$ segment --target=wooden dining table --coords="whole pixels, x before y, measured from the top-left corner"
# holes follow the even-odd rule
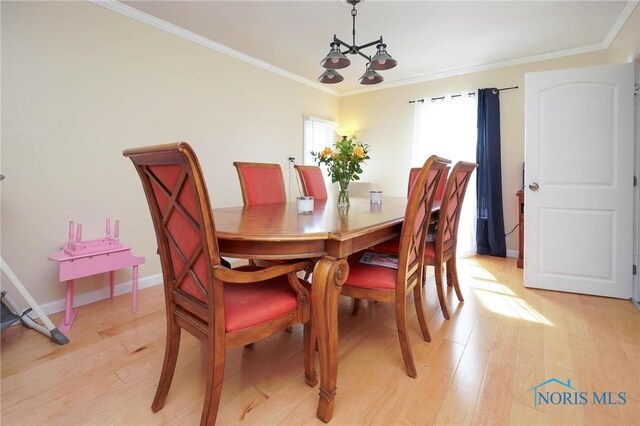
[[[244,207],[219,208],[213,210],[219,248],[222,255],[235,258],[272,260],[309,258],[315,261],[312,286],[313,322],[317,332],[320,367],[320,389],[317,416],[326,423],[331,420],[335,404],[338,363],[338,299],[349,270],[346,259],[349,255],[400,235],[407,199],[403,197],[384,197],[381,204],[371,204],[368,198],[353,197],[349,208],[337,208],[335,199],[315,200],[313,212],[305,214],[298,213],[296,202]]]

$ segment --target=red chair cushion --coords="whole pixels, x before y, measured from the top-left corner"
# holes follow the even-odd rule
[[[392,239],[379,244],[374,247],[375,251],[378,251],[386,253],[397,254],[399,251],[399,239]],[[433,242],[427,242],[425,246],[425,253],[424,255],[425,263],[429,265],[433,265],[435,260],[435,247]]]
[[[425,251],[424,258],[425,264],[429,265],[433,265],[435,261],[435,247],[434,243],[428,242],[425,245]]]
[[[225,332],[233,332],[264,323],[284,315],[297,309],[297,302],[296,293],[289,284],[286,275],[271,280],[248,284],[225,284],[224,296],[225,308]]]
[[[364,252],[360,252],[352,255],[348,258],[349,266],[349,273],[346,281],[344,285],[349,286],[368,289],[393,290],[396,288],[397,274],[397,270],[390,268],[368,265],[359,263],[360,258]]]
[[[400,241],[399,237],[394,239],[385,241],[381,243],[374,246],[374,250],[386,253],[397,254],[399,253],[399,247]]]

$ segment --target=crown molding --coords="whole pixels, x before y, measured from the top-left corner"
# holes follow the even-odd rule
[[[614,24],[605,38],[602,43],[605,48],[609,48],[612,43],[618,35],[622,28],[637,6],[640,0],[630,0],[625,7]]]
[[[569,56],[593,52],[609,48],[637,6],[640,0],[630,0],[621,13],[602,42],[591,45],[534,55],[511,60],[476,65],[457,69],[440,71],[405,79],[388,82],[381,86],[360,88],[343,92],[339,92],[326,86],[295,74],[216,42],[189,31],[114,0],[89,0],[90,2],[162,30],[200,45],[268,71],[337,97],[349,96],[451,77],[548,60],[556,59]]]
[[[510,60],[477,65],[457,69],[431,73],[416,77],[407,79],[399,80],[387,83],[384,87],[374,88],[365,88],[348,91],[339,94],[339,97],[355,95],[378,90],[414,84],[468,74],[531,63],[560,58],[575,55],[594,52],[607,48],[601,43],[592,45],[541,54]]]
[[[205,47],[268,71],[289,79],[306,85],[334,96],[339,96],[338,92],[321,84],[302,77],[224,45],[211,40],[143,12],[114,0],[88,0],[92,3],[167,32]]]

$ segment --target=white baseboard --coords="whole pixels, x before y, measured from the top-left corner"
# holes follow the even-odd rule
[[[81,306],[109,298],[109,287],[107,284],[104,288],[87,293],[74,295],[74,307]],[[138,290],[162,284],[162,273],[139,278],[138,283]],[[65,299],[63,298],[41,305],[41,307],[47,315],[64,311],[65,309]],[[132,280],[114,285],[114,296],[132,292]],[[242,259],[228,258],[226,259],[230,262],[233,268],[247,263],[247,261]],[[37,318],[34,312],[30,316]],[[66,286],[66,283],[61,283],[62,286]]]
[[[507,250],[506,253],[506,257],[513,258],[517,258],[518,256],[518,250]]]
[[[74,295],[74,307],[81,306],[109,298],[109,288],[108,284],[105,288],[82,294]],[[162,284],[162,274],[155,274],[138,279],[138,288],[139,290]],[[64,311],[65,309],[65,300],[64,298],[41,305],[41,307],[47,315]],[[115,296],[127,293],[131,293],[132,287],[132,280],[126,282],[114,285],[114,292]],[[60,283],[65,287],[66,283]]]

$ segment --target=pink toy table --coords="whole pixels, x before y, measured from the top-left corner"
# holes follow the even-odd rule
[[[110,298],[114,297],[114,271],[125,268],[133,267],[132,293],[132,312],[136,312],[137,306],[138,265],[144,264],[146,258],[134,256],[131,252],[131,246],[119,246],[91,253],[77,254],[68,254],[64,249],[50,255],[48,259],[59,263],[59,280],[67,282],[65,316],[59,328],[63,333],[70,330],[76,315],[73,306],[73,295],[74,279],[85,277],[110,271]]]

